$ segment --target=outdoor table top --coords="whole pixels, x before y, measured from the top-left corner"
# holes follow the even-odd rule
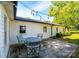
[[[29,37],[24,39],[28,42],[40,42],[42,40],[36,37]]]

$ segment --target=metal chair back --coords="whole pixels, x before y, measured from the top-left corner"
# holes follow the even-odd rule
[[[37,34],[37,36],[40,40],[41,39],[43,38],[43,34],[39,34],[41,33]]]
[[[18,35],[16,36],[19,44],[23,44],[25,41],[22,36],[23,35]]]

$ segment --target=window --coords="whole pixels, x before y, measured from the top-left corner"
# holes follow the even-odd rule
[[[45,25],[43,28],[43,32],[47,32],[47,27]]]
[[[20,29],[20,33],[26,33],[26,26],[22,26],[21,24]]]

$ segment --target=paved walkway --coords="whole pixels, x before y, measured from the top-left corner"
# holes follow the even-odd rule
[[[41,53],[40,51],[40,56],[38,57],[43,58],[65,58],[66,56],[66,58],[70,56],[73,51],[74,51],[77,46],[77,45],[72,44],[64,42],[60,40],[54,39],[48,39],[50,40],[46,40],[41,43],[42,44]],[[26,58],[27,56],[26,55],[26,51],[25,53],[26,49],[25,47],[22,48],[21,46],[21,54],[22,55],[18,56],[18,47],[14,48],[16,47],[12,48],[11,47],[11,52],[8,54],[10,54],[9,57],[21,57]]]

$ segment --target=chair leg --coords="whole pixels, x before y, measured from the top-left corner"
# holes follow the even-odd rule
[[[28,57],[28,47],[27,49],[27,59]]]
[[[18,47],[18,53],[20,56],[20,47]]]
[[[40,51],[41,45],[39,47],[38,57],[40,55]]]

